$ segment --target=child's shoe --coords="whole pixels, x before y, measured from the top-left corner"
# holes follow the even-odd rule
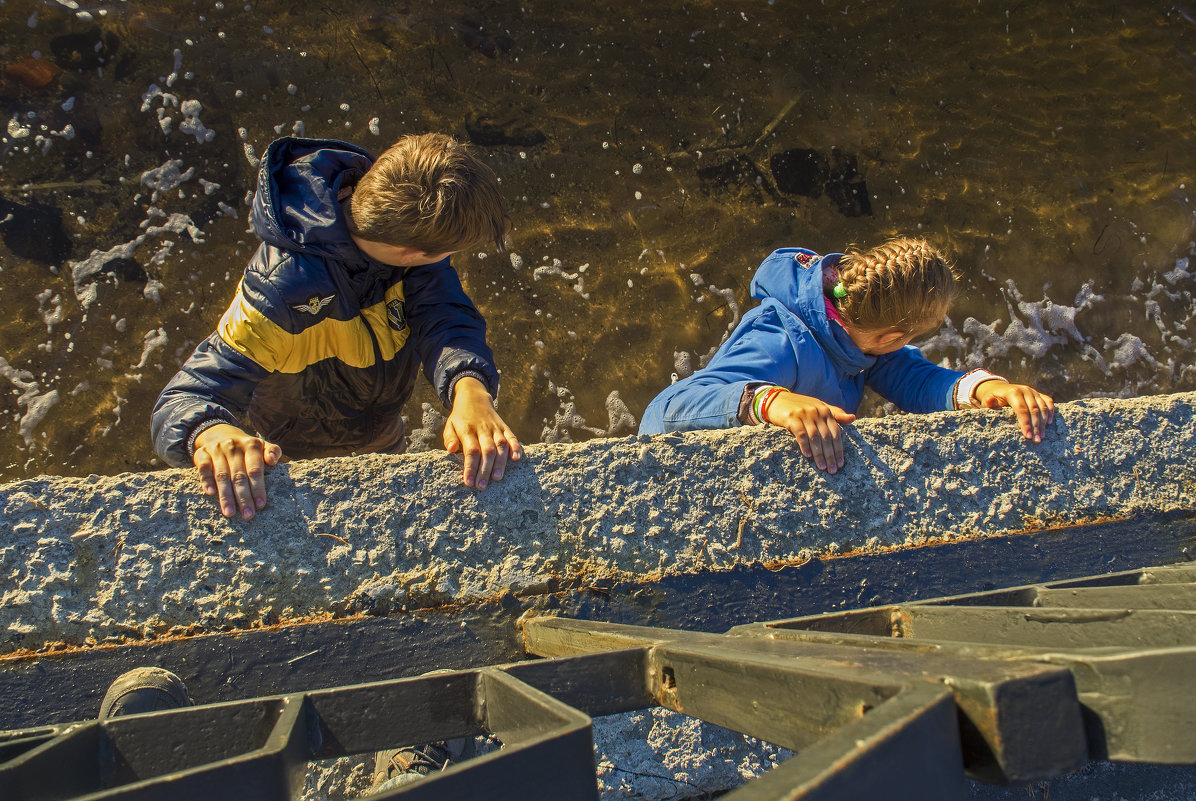
[[[124,673],[111,683],[104,696],[98,717],[102,719],[179,708],[193,705],[183,681],[176,675],[164,669],[155,667],[139,667]]]
[[[392,788],[418,780],[430,774],[445,770],[451,763],[451,756],[443,742],[433,742],[420,747],[409,747],[376,752],[372,791]]]

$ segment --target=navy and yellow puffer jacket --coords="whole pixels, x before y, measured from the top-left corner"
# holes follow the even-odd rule
[[[340,189],[354,185],[374,161],[368,152],[346,142],[287,137],[273,142],[262,159],[251,221],[262,242],[245,270],[235,296],[214,333],[201,343],[160,395],[150,424],[156,452],[171,466],[191,466],[194,438],[204,429],[222,421],[245,427],[240,418],[247,414],[249,426],[292,458],[312,458],[360,452],[399,451],[405,442],[400,409],[411,394],[420,365],[446,407],[450,407],[454,382],[464,375],[473,375],[497,395],[498,377],[485,336],[485,321],[464,291],[448,259],[426,266],[397,268],[373,261],[354,245],[337,200]]]

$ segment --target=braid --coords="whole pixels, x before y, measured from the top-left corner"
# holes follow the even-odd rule
[[[838,302],[840,312],[847,321],[863,329],[897,328],[909,332],[929,322],[941,319],[954,297],[956,280],[953,269],[940,252],[921,238],[896,238],[869,250],[859,251],[852,246],[839,262],[837,273],[847,294]]]

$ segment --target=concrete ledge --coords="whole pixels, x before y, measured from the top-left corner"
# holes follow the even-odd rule
[[[242,628],[261,622],[492,597],[507,591],[536,593],[563,577],[650,577],[797,560],[827,553],[908,546],[929,540],[994,535],[1063,523],[1196,508],[1196,392],[1125,400],[1085,400],[1062,405],[1046,442],[1034,446],[1021,440],[1006,413],[973,411],[863,420],[849,430],[847,468],[833,477],[817,471],[798,454],[787,432],[759,428],[528,447],[526,459],[483,494],[460,486],[458,462],[443,453],[319,460],[283,465],[269,476],[270,506],[252,522],[226,521],[197,489],[193,470],[81,478],[46,477],[0,486],[0,530],[8,532],[0,546],[0,652],[58,641],[74,643],[202,629]]]

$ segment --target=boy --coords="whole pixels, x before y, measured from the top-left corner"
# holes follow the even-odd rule
[[[464,484],[482,490],[523,454],[519,441],[493,408],[499,379],[485,336],[485,321],[463,290],[448,256],[467,248],[493,242],[502,252],[507,219],[494,172],[461,145],[443,134],[404,137],[375,160],[365,150],[345,142],[285,137],[271,144],[261,162],[250,220],[262,243],[248,264],[233,300],[214,333],[201,343],[160,395],[152,415],[152,433],[156,451],[170,466],[197,466],[204,494],[217,496],[222,513],[251,519],[266,503],[263,469],[286,458],[313,458],[367,452],[401,452],[405,446],[401,411],[421,366],[450,413],[442,436],[448,452],[464,452]],[[255,434],[243,429],[238,416],[246,412]]]

